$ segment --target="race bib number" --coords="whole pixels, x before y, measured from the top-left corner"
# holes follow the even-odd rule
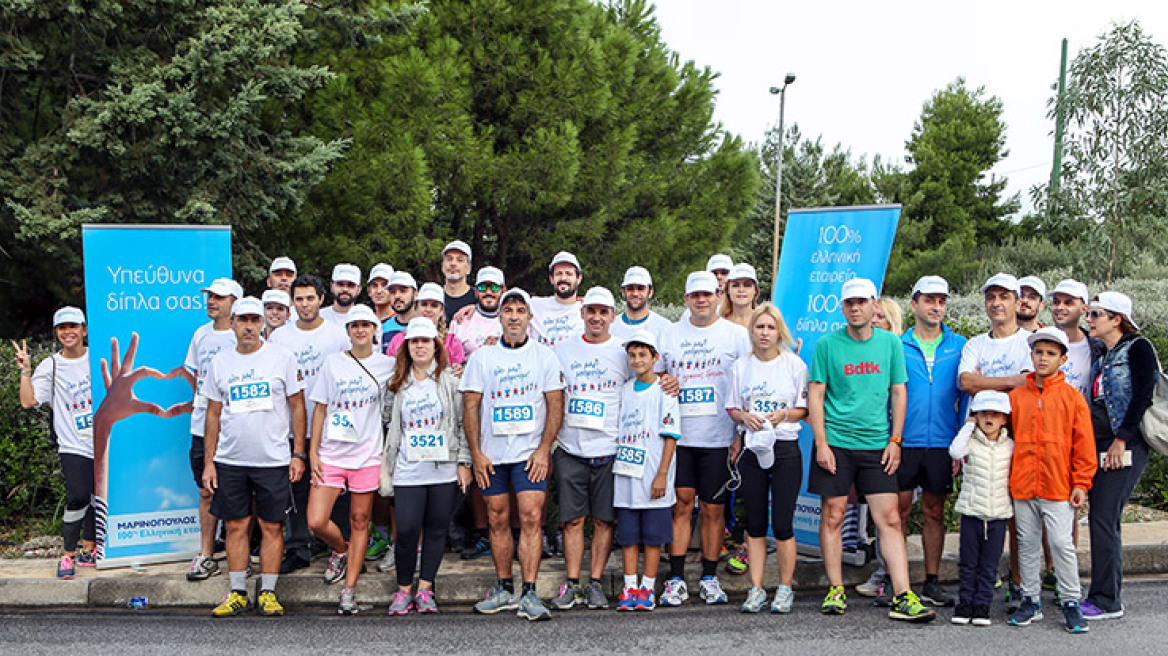
[[[440,461],[450,460],[444,432],[431,433],[406,433],[405,438],[405,449],[406,459],[411,462]]]
[[[83,439],[92,440],[93,436],[93,418],[92,413],[87,412],[73,415],[73,419],[74,425],[79,436]]]
[[[645,449],[629,445],[619,446],[614,462],[613,472],[618,475],[639,479],[643,478],[645,469],[645,457],[646,453]]]
[[[679,395],[680,413],[682,417],[713,416],[717,414],[717,406],[713,387],[694,387],[692,388],[682,388]]]
[[[330,414],[327,423],[327,438],[332,441],[347,443],[354,443],[358,441],[359,437],[354,421],[352,412],[344,410],[336,410]]]
[[[229,386],[230,409],[232,414],[243,414],[255,412],[269,411],[273,409],[273,404],[270,381],[250,381]]]
[[[566,420],[568,426],[582,429],[603,430],[605,426],[605,403],[601,401],[582,397],[569,398]]]
[[[511,435],[535,433],[536,425],[533,406],[529,405],[505,405],[492,408],[492,433],[496,435]]]
[[[787,408],[787,402],[773,400],[763,397],[752,397],[749,404],[750,412],[757,415],[764,416],[770,413],[779,411]]]
[[[196,386],[196,390],[194,398],[194,408],[205,409],[209,403],[206,396],[203,392],[204,380],[198,380]]]

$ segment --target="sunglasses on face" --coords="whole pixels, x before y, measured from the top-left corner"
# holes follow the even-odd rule
[[[482,283],[475,286],[478,292],[488,292],[497,293],[502,290],[502,286],[498,284],[492,283]]]
[[[1111,318],[1114,316],[1111,312],[1103,310],[1090,310],[1087,314],[1089,318],[1094,319],[1099,319],[1104,317]]]

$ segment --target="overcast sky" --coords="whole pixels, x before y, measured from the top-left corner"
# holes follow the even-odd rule
[[[986,0],[959,3],[915,0],[811,2],[768,0],[655,0],[664,41],[682,57],[721,73],[715,118],[749,142],[759,143],[778,119],[779,99],[767,92],[790,71],[798,76],[787,92],[786,121],[798,123],[805,137],[822,136],[827,147],[840,143],[857,155],[881,154],[885,159],[903,163],[905,143],[929,96],[961,75],[972,89],[980,86],[1003,100],[1009,155],[993,171],[1009,179],[1009,193],[1021,192],[1024,207],[1029,207],[1029,188],[1049,180],[1053,143],[1053,122],[1045,118],[1052,83],[1057,83],[1061,38],[1069,39],[1069,61],[1115,23],[1136,19],[1157,42],[1168,45],[1168,2],[1123,0],[1087,1]]]

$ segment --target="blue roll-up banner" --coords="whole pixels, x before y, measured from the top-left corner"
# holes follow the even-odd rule
[[[809,367],[818,338],[846,325],[839,298],[844,281],[858,277],[870,279],[881,289],[901,210],[901,205],[871,206],[790,210],[787,217],[778,271],[772,300],[780,310],[794,338],[803,342],[799,353]],[[820,497],[808,494],[806,470],[794,517],[795,538],[802,552],[818,554],[819,544]],[[806,469],[815,465],[811,457],[813,438],[810,426],[804,422],[799,439]]]
[[[216,277],[231,277],[231,230],[226,226],[84,225],[82,235],[94,413],[95,502],[98,518],[98,567],[113,567],[179,560],[192,557],[199,549],[198,491],[192,477],[189,461],[192,384],[183,373],[183,362],[193,331],[207,321],[203,289]]]

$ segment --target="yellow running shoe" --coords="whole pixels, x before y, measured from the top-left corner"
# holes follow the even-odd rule
[[[261,616],[276,617],[284,615],[284,608],[278,601],[274,592],[270,591],[262,591],[257,600],[258,612]]]
[[[247,595],[236,591],[231,591],[226,595],[221,603],[212,610],[212,617],[229,617],[238,615],[247,611],[251,610],[252,606]]]

